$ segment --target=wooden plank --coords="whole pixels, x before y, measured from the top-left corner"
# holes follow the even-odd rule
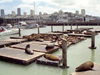
[[[17,37],[10,37],[10,39],[23,39],[23,36],[19,36]]]
[[[20,42],[27,41],[27,39],[0,39],[0,42],[7,42],[16,43]]]
[[[30,44],[30,49],[34,50],[32,51],[45,52],[45,53],[48,52],[55,50],[60,48],[55,46],[54,48],[46,50],[46,45],[33,44]],[[16,48],[25,50],[25,48],[28,43],[21,43],[23,44],[11,45],[12,48]]]
[[[87,37],[91,37],[91,35],[79,34],[75,34],[69,33],[68,36],[82,36]]]
[[[34,42],[30,42],[31,44],[35,44],[44,45],[53,44],[49,42],[52,42],[50,41],[45,41],[41,42],[35,41]]]
[[[50,32],[46,33],[41,33],[39,34],[44,34],[55,35],[63,35],[63,33],[57,33]]]
[[[0,51],[0,59],[4,58],[2,59],[5,60],[3,59],[9,60],[13,60],[11,61],[15,62],[13,61],[18,62],[20,61],[20,63],[25,64],[27,64],[33,61],[37,58],[43,55],[44,55],[44,53],[36,52],[35,51],[33,55],[26,54],[24,50],[17,49],[11,48],[7,48],[9,47],[5,48],[1,48]]]
[[[74,72],[69,75],[100,75],[100,64],[94,63],[94,65],[93,70],[84,71],[80,72]]]
[[[11,42],[4,42],[0,41],[0,47],[6,45],[11,44]]]

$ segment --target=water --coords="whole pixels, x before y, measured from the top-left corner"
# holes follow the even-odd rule
[[[87,39],[74,45],[70,45],[72,46],[68,47],[67,52],[67,61],[69,68],[67,69],[62,69],[57,67],[42,65],[34,63],[31,64],[27,66],[16,64],[11,63],[3,61],[0,61],[0,75],[70,75],[70,73],[74,72],[76,67],[83,63],[84,62],[88,61],[92,61],[98,63],[100,63],[100,58],[99,60],[100,54],[100,45],[99,47],[100,43],[100,34],[99,34],[95,36],[95,44],[96,42],[95,46],[98,48],[94,49],[89,49],[88,47],[92,46],[91,45],[91,38],[87,38]],[[26,29],[21,31],[22,36],[23,35],[27,35],[33,33],[37,33],[37,28],[33,28],[35,29]],[[40,32],[47,32],[51,31],[51,27],[47,26],[49,27],[44,28],[40,28]],[[58,51],[52,54],[57,55],[62,55],[62,52],[60,48],[59,51]],[[54,27],[54,30],[58,30],[62,31],[62,27],[60,26],[56,27]],[[18,36],[18,34],[14,35],[6,36],[1,36],[0,38],[9,38],[11,36]],[[65,26],[65,30],[67,29],[71,29],[70,28],[69,26]],[[93,28],[97,28],[100,26],[96,26]],[[75,26],[74,26],[73,29],[77,27]],[[90,27],[92,26],[87,26]],[[82,27],[84,27],[83,25]]]

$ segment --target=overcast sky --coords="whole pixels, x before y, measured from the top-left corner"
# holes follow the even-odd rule
[[[23,15],[23,12],[27,12],[27,14],[29,14],[31,9],[34,9],[34,1],[35,1],[35,8],[36,10],[35,11],[37,15],[39,12],[45,13],[44,12],[51,14],[49,13],[57,12],[61,9],[62,10],[65,12],[71,12],[75,13],[76,10],[78,10],[80,14],[81,9],[85,9],[86,10],[86,14],[94,16],[100,16],[100,9],[99,11],[100,7],[100,0],[5,0],[0,0],[0,9],[4,9],[6,15],[7,14],[11,14],[12,10],[13,11],[17,12],[17,8],[21,8],[21,12]]]

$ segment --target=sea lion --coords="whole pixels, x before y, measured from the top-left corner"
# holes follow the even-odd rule
[[[82,64],[78,67],[77,67],[75,71],[77,72],[81,71],[92,70],[93,66],[94,68],[94,63],[90,61],[88,61]]]
[[[45,54],[44,57],[49,60],[55,61],[59,61],[61,60],[57,57],[51,54]]]
[[[49,49],[54,48],[55,44],[53,43],[49,44],[46,46],[46,49]]]
[[[26,48],[25,49],[25,53],[33,55],[31,54],[35,54],[34,53],[30,48],[30,44],[27,44]]]
[[[43,39],[36,39],[35,41],[43,42]]]

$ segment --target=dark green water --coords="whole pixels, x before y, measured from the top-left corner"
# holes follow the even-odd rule
[[[67,69],[62,69],[57,67],[42,65],[34,63],[31,64],[27,66],[25,66],[17,64],[10,63],[8,62],[0,61],[0,75],[70,75],[70,73],[74,72],[76,67],[83,63],[84,62],[88,61],[92,61],[98,63],[100,63],[100,58],[99,60],[100,54],[100,34],[99,34],[95,36],[95,44],[96,42],[95,46],[97,47],[95,50],[87,48],[91,46],[91,38],[87,38],[87,39],[74,45],[70,45],[72,46],[68,47],[67,52],[67,61],[69,68]],[[27,29],[22,31],[21,34],[23,35],[27,35],[33,33],[37,33],[37,29],[36,28],[34,29]],[[46,32],[51,31],[51,27],[48,27],[44,28],[40,28],[40,32]],[[62,51],[63,50],[59,49],[60,50],[52,54],[58,55],[62,55]],[[62,31],[62,27],[60,26],[58,27],[54,27],[54,30],[58,30]],[[18,36],[18,33],[17,35],[3,36],[0,37],[2,38],[9,38],[11,36]],[[66,29],[70,29],[69,25],[68,27],[67,25],[65,28],[66,31]],[[98,26],[94,27],[94,28],[98,28],[100,26],[96,27]],[[73,29],[76,28],[74,25]]]

